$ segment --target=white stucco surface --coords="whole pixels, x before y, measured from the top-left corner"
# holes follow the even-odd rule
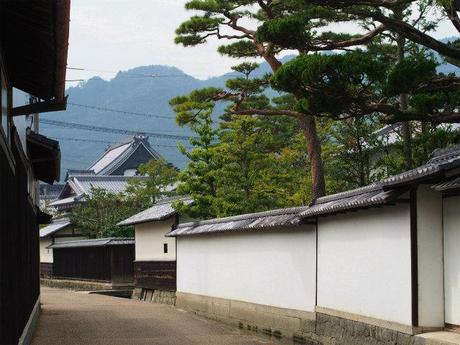
[[[445,283],[445,322],[451,324],[460,325],[460,196],[458,197],[450,197],[443,200],[444,241]]]
[[[53,263],[53,253],[52,249],[45,248],[52,244],[52,240],[49,236],[45,238],[41,238],[40,241],[40,262],[45,263]]]
[[[410,236],[410,213],[408,204],[399,204],[395,206],[388,206],[376,209],[363,210],[319,219],[318,249],[318,306],[407,325],[411,325],[411,279]]]
[[[428,186],[422,185],[417,188],[417,230],[418,266],[418,284],[419,326],[424,327],[444,327],[443,267],[442,200],[442,194],[434,191]]]
[[[165,234],[171,231],[172,226],[174,223],[174,217],[173,217],[164,221],[154,221],[135,225],[135,245],[136,261],[151,261],[155,260],[162,261],[174,261],[176,258],[176,253],[175,238],[165,237]],[[168,253],[164,253],[164,244],[168,243]]]
[[[54,243],[59,242],[63,242],[80,240],[88,238],[82,235],[78,236],[75,232],[72,227],[67,227],[49,236],[40,238],[40,262],[45,263],[53,263],[53,249],[48,249],[47,247]],[[52,241],[54,236],[54,242]]]
[[[244,232],[229,234],[215,234],[179,237],[177,241],[178,250],[177,263],[177,288],[179,292],[183,292],[242,301],[278,307],[308,311],[314,311],[315,303],[315,255],[316,247],[314,226],[306,225],[294,230],[264,231]]]

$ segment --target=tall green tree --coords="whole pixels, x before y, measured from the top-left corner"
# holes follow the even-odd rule
[[[193,46],[205,43],[209,39],[228,40],[229,44],[220,46],[218,50],[221,54],[236,58],[248,58],[261,57],[268,63],[274,73],[283,65],[278,55],[286,50],[297,49],[301,52],[305,52],[306,48],[287,47],[258,34],[254,28],[261,26],[268,21],[281,20],[287,15],[294,12],[299,12],[308,25],[302,29],[302,39],[308,38],[310,44],[308,51],[314,51],[348,47],[370,39],[381,32],[380,28],[371,31],[360,36],[336,35],[319,30],[334,21],[343,21],[351,18],[340,15],[338,11],[332,11],[323,6],[311,5],[306,11],[302,1],[298,0],[277,1],[267,0],[239,0],[235,1],[215,0],[193,0],[186,3],[186,8],[199,14],[182,23],[177,30],[176,43],[186,46]],[[246,101],[246,94],[240,92],[224,93],[220,94],[221,98],[234,102],[234,106],[228,110],[235,114],[246,115],[277,116],[282,115],[292,117],[296,119],[305,139],[305,146],[308,152],[310,173],[312,180],[313,193],[317,197],[325,194],[325,185],[323,165],[321,154],[321,145],[316,126],[315,114],[298,111],[294,112],[290,109],[274,110],[269,107],[253,108]],[[289,41],[294,32],[288,22],[284,27],[283,42]],[[294,97],[301,98],[304,91],[301,87],[290,92]]]
[[[213,89],[194,90],[190,95],[175,98],[170,102],[176,113],[179,124],[188,126],[198,135],[190,140],[193,148],[189,151],[182,148],[183,153],[189,158],[189,166],[180,174],[178,192],[189,195],[194,199],[194,204],[188,205],[178,202],[176,206],[182,211],[194,216],[203,218],[228,216],[236,214],[266,210],[276,207],[304,204],[311,200],[310,188],[304,188],[312,183],[306,169],[302,169],[308,162],[301,133],[295,121],[289,117],[279,116],[268,117],[236,115],[229,109],[235,105],[229,105],[218,124],[212,122],[212,114],[223,90]],[[228,80],[227,86],[229,90],[244,92],[251,106],[267,105],[269,99],[261,92],[265,90],[266,80],[262,78],[250,79],[250,75],[258,65],[251,63],[244,63],[232,68],[243,76]],[[280,106],[290,103],[284,96],[274,100]]]
[[[145,208],[151,207],[158,199],[174,195],[179,172],[179,170],[171,164],[162,158],[157,160],[151,160],[148,162],[140,165],[138,169],[141,176],[146,177],[143,179],[132,179],[128,181],[128,186],[126,190],[127,197],[132,198],[133,201]]]
[[[210,101],[211,95],[214,95],[216,89],[210,88],[208,89],[196,90],[186,96],[177,97],[171,100],[170,103],[176,113],[176,120],[180,126],[189,126],[196,135],[190,139],[191,149],[187,150],[184,145],[179,146],[181,153],[185,155],[189,160],[187,168],[180,173],[178,177],[179,183],[177,190],[178,194],[190,196],[194,201],[192,204],[186,204],[180,201],[175,204],[176,209],[189,215],[194,218],[201,218],[216,217],[219,213],[214,202],[217,196],[217,172],[219,167],[219,163],[216,159],[215,146],[216,148],[218,131],[214,126],[212,118],[212,113],[214,109],[214,102]]]

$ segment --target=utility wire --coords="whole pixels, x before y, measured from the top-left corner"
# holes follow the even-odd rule
[[[53,137],[52,139],[60,141],[62,140],[65,141],[86,142],[110,144],[116,144],[119,142],[113,141],[104,140],[92,139],[74,138],[68,137]],[[152,145],[155,146],[162,147],[177,148],[177,145],[167,145],[155,143]],[[189,147],[185,146],[187,147],[185,148],[191,148]]]
[[[60,127],[73,128],[91,131],[110,133],[124,134],[131,135],[135,135],[141,133],[152,137],[168,139],[177,140],[189,140],[192,136],[178,135],[174,135],[155,132],[142,131],[114,128],[105,127],[80,124],[46,119],[41,119],[39,123]]]
[[[67,104],[69,105],[86,108],[91,109],[104,111],[109,112],[121,113],[123,114],[139,116],[154,118],[159,118],[163,119],[174,120],[174,118],[170,116],[165,116],[146,113],[133,112],[110,108],[96,106],[84,104],[68,102]]]
[[[127,76],[136,76],[152,78],[159,78],[178,77],[190,77],[189,75],[185,74],[178,74],[164,75],[146,74],[136,73],[117,71],[99,70],[95,69],[91,69],[74,67],[67,67],[68,70],[83,71],[95,72],[104,73],[116,74],[121,73],[126,73]]]

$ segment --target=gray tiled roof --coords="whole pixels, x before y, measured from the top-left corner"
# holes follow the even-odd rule
[[[404,191],[399,189],[395,190],[384,191],[381,184],[376,184],[346,192],[320,198],[319,198],[308,208],[304,211],[300,213],[300,216],[305,218],[350,210],[354,209],[388,204],[395,201]]]
[[[454,168],[460,166],[460,145],[453,147],[435,150],[426,164],[411,170],[390,177],[382,181],[385,189],[388,189],[400,186],[423,181],[427,181],[441,177],[445,170]]]
[[[115,238],[110,238],[93,239],[81,240],[77,240],[62,242],[58,242],[50,246],[49,248],[57,249],[66,248],[94,247],[112,246],[117,245],[129,245],[135,243],[134,238]]]
[[[122,226],[132,225],[152,221],[158,221],[166,219],[177,214],[177,212],[172,206],[174,202],[180,200],[186,204],[192,203],[192,199],[188,198],[179,198],[170,198],[162,200],[158,202],[152,207],[130,217],[117,224],[117,225]]]
[[[62,219],[56,220],[54,221],[50,224],[45,227],[41,228],[39,234],[40,238],[44,238],[49,236],[67,227],[72,224],[68,218],[64,218]]]
[[[139,147],[144,147],[153,159],[160,159],[161,155],[151,147],[146,136],[139,134],[132,137],[128,140],[112,146],[108,147],[102,156],[97,161],[93,163],[89,169],[95,170],[96,174],[101,175],[109,175],[130,158]]]
[[[77,202],[84,202],[84,194],[91,194],[91,188],[100,188],[112,193],[121,193],[125,191],[128,185],[128,181],[132,179],[144,180],[149,178],[144,176],[119,176],[113,175],[109,176],[99,175],[72,175],[66,183],[59,198],[50,203],[50,206],[57,207],[61,207],[65,205],[71,205]],[[68,196],[68,190],[72,190],[71,196]]]
[[[169,236],[178,236],[220,232],[232,232],[246,230],[250,230],[271,229],[269,228],[292,226],[300,224],[301,219],[298,215],[301,211],[306,209],[306,207],[296,207],[292,208],[288,208],[235,216],[208,220],[197,222],[193,222],[181,224],[173,231],[166,235]]]
[[[108,192],[115,193],[119,193],[124,192],[127,186],[130,179],[148,179],[148,177],[136,176],[120,176],[88,175],[83,175],[79,176],[72,176],[77,182],[80,188],[82,193],[89,193],[92,187],[95,188],[102,188]]]

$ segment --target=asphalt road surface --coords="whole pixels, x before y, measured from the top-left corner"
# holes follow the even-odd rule
[[[42,309],[35,334],[32,341],[32,345],[71,345],[75,344],[124,345],[150,344],[157,345],[260,345],[276,344],[270,340],[251,333],[247,333],[236,328],[203,318],[170,306],[149,303],[120,298],[42,287],[41,294]]]

